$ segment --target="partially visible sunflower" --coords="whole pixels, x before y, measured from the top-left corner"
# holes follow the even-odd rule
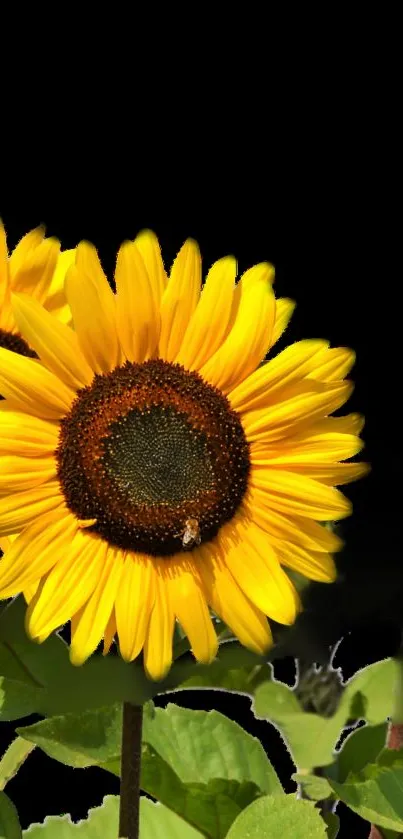
[[[19,293],[12,297],[17,327],[43,364],[0,348],[0,390],[6,397],[0,408],[0,536],[17,535],[0,564],[0,596],[6,598],[23,591],[29,603],[26,625],[31,636],[39,642],[71,618],[71,661],[81,665],[104,638],[105,653],[117,634],[122,657],[130,662],[143,651],[145,670],[152,679],[161,679],[171,666],[173,633],[176,619],[189,638],[195,658],[209,663],[218,650],[210,609],[226,623],[243,644],[260,654],[273,643],[267,617],[291,625],[300,609],[299,597],[283,567],[294,569],[313,580],[329,582],[336,578],[332,553],[342,546],[339,537],[320,523],[341,519],[351,512],[349,501],[334,487],[361,477],[368,469],[363,463],[341,463],[361,450],[361,416],[329,417],[347,401],[353,385],[344,379],[354,362],[354,353],[346,348],[330,349],[326,340],[300,340],[261,365],[288,323],[294,304],[288,299],[275,300],[272,285],[275,272],[270,264],[259,264],[246,271],[236,285],[236,260],[226,257],[212,265],[202,289],[201,259],[196,243],[189,239],[182,247],[167,279],[156,237],[147,230],[120,248],[116,268],[116,295],[111,291],[94,248],[85,242],[78,246],[75,265],[68,271],[65,288],[76,331],[59,322],[35,300]]]
[[[14,292],[22,292],[31,296],[63,322],[70,322],[71,314],[64,293],[64,279],[67,268],[74,263],[74,249],[60,252],[60,243],[54,238],[45,238],[45,230],[41,227],[34,229],[23,237],[9,256],[4,226],[0,219],[0,347],[5,347],[26,356],[36,357],[36,353],[20,335],[13,313],[10,296]]]

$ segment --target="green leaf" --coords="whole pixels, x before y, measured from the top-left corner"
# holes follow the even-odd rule
[[[176,772],[183,781],[206,782],[212,778],[225,778],[256,783],[263,794],[283,794],[282,786],[260,742],[249,734],[236,723],[217,711],[204,711],[185,709],[169,703],[165,709],[155,708],[150,704],[144,717],[143,732],[143,741],[149,743]]]
[[[334,839],[338,836],[340,825],[340,820],[337,814],[332,812],[326,812],[322,813],[322,817],[326,825],[328,839]]]
[[[346,688],[352,700],[355,693],[360,695],[355,698],[361,700],[362,704],[361,713],[354,715],[356,719],[362,717],[371,725],[377,725],[384,722],[392,713],[395,687],[398,676],[398,666],[394,658],[388,658],[370,665],[360,670],[347,682]]]
[[[325,777],[320,776],[313,774],[303,774],[296,773],[292,775],[292,779],[298,783],[303,787],[304,793],[311,799],[317,801],[321,801],[333,796],[333,791]]]
[[[328,779],[338,798],[342,801],[361,817],[382,828],[386,828],[397,831],[403,831],[403,753],[390,751],[381,755],[377,764],[369,764],[360,772],[356,775],[350,775],[347,782],[343,784],[330,779]]]
[[[173,770],[148,743],[143,745],[142,756],[141,787],[180,816],[189,824],[201,830],[202,834],[209,839],[223,839],[232,823],[241,811],[260,795],[259,789],[254,783],[225,779],[210,779],[207,783],[183,782]]]
[[[47,817],[44,823],[31,825],[27,830],[23,831],[23,839],[101,839],[114,839],[118,836],[119,813],[119,796],[106,796],[101,806],[90,810],[87,819],[74,824],[69,815]],[[202,835],[169,810],[161,805],[142,797],[140,801],[140,839],[203,839]]]
[[[324,766],[332,762],[334,758],[333,751],[348,716],[348,710],[341,703],[335,714],[331,717],[327,718],[311,713],[304,712],[292,690],[284,685],[273,683],[264,683],[256,689],[254,703],[254,712],[257,717],[268,719],[276,725],[285,739],[297,768],[309,770],[314,767]]]
[[[193,689],[199,687],[213,687],[244,692],[250,695],[254,687],[254,679],[258,683],[268,678],[268,666],[265,658],[261,657],[242,646],[235,640],[225,641],[220,644],[216,659],[209,665],[203,665],[194,661],[190,655],[185,656],[174,663],[173,667],[164,681],[160,683],[159,694],[180,689]],[[232,675],[228,676],[228,671],[232,671]],[[239,670],[241,675],[236,675]]]
[[[121,749],[122,707],[119,703],[96,711],[85,711],[80,714],[67,714],[63,716],[51,717],[28,726],[16,729],[18,734],[23,738],[38,746],[51,757],[74,768],[82,768],[95,765],[100,766],[111,760],[119,760]]]
[[[156,804],[145,798],[141,798],[140,823],[140,839],[203,839],[203,835],[161,804]]]
[[[217,712],[194,711],[170,705],[165,709],[155,708],[150,702],[144,707],[141,787],[205,834],[213,839],[222,839],[238,813],[258,796],[264,794],[283,795],[282,787],[259,741],[223,715]],[[107,708],[47,719],[17,730],[21,736],[39,746],[51,757],[75,767],[97,765],[119,775],[122,714],[121,705],[115,705]]]
[[[209,666],[204,668],[204,672],[200,670],[180,685],[177,690],[193,689],[203,687],[207,687],[224,689],[230,692],[240,693],[253,696],[257,686],[267,680],[267,665],[257,665],[250,667],[228,669],[220,662],[214,662]]]
[[[259,741],[248,734],[237,724],[218,712],[193,711],[170,704],[164,709],[148,707],[143,726],[143,742],[148,745],[147,756],[143,755],[142,788],[165,804],[212,839],[220,839],[225,836],[232,822],[243,808],[259,795],[266,793],[283,796],[282,787]]]
[[[307,769],[328,765],[334,761],[335,757],[334,751],[341,732],[348,720],[364,717],[370,724],[375,725],[385,720],[392,710],[393,690],[396,677],[396,664],[391,658],[362,669],[348,681],[343,692],[338,706],[333,716],[326,718],[317,714],[304,712],[293,691],[285,685],[273,681],[261,684],[256,688],[253,709],[256,716],[270,721],[276,725],[284,737],[293,758],[298,768]]]
[[[384,723],[375,726],[366,725],[353,730],[344,741],[342,746],[338,753],[336,766],[337,774],[334,776],[337,781],[344,782],[347,778],[350,772],[356,773],[363,769],[367,764],[376,762],[378,756],[385,746],[388,724]]]
[[[0,791],[0,839],[22,839],[22,834],[17,811],[14,805],[7,795],[2,791]]]
[[[12,647],[7,641],[0,641],[0,674],[10,679],[27,684],[35,687],[36,683],[31,674],[26,669],[20,660],[16,656]]]
[[[0,721],[9,721],[21,718],[33,714],[40,705],[44,691],[40,688],[25,682],[16,681],[0,675]]]
[[[33,750],[35,748],[34,744],[27,741],[20,737],[16,737],[12,742],[4,754],[0,761],[0,790],[4,789],[9,780],[16,775],[21,765]]]
[[[6,650],[5,666],[10,665],[12,673],[23,672],[25,680],[44,690],[38,694],[35,711],[44,716],[49,716],[101,707],[116,702],[130,701],[136,704],[142,704],[160,691],[162,683],[152,682],[146,677],[142,666],[138,663],[128,664],[116,656],[93,655],[82,667],[74,667],[69,660],[68,647],[58,634],[54,633],[42,644],[35,643],[27,636],[24,626],[26,607],[24,599],[20,596],[10,601],[0,614],[0,643],[2,650]]]
[[[225,641],[220,646],[218,657],[212,665],[199,665],[190,654],[175,661],[167,677],[159,682],[153,682],[146,677],[141,663],[126,663],[118,656],[95,654],[81,667],[75,667],[69,662],[68,647],[57,633],[52,634],[43,644],[37,644],[27,636],[24,626],[26,606],[23,596],[19,596],[10,601],[0,613],[0,673],[9,678],[28,683],[43,689],[34,710],[45,717],[96,708],[119,702],[128,701],[134,704],[143,704],[157,694],[177,689],[183,681],[192,680],[188,687],[205,684],[220,686],[220,680],[225,684],[227,670],[242,668],[253,670],[256,683],[259,678],[256,669],[257,665],[267,669],[263,658],[242,647],[237,641]],[[252,685],[246,683],[246,692],[250,692]],[[213,667],[214,678],[209,671]],[[232,684],[238,684],[232,676]]]
[[[225,839],[262,839],[267,836],[273,839],[321,839],[327,839],[326,826],[318,811],[311,802],[295,798],[294,795],[286,795],[280,799],[275,797],[267,796],[261,798],[251,804],[240,814],[231,827]]]

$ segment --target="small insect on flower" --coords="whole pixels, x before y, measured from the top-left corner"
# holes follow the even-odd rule
[[[199,525],[197,518],[188,518],[185,523],[185,529],[182,535],[182,547],[185,549],[190,549],[195,546],[200,545],[201,541],[201,537]]]

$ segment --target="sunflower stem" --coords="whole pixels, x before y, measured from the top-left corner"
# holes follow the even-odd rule
[[[139,839],[140,782],[141,760],[142,726],[143,710],[142,706],[134,705],[128,702],[123,702],[123,711],[120,798],[119,829],[119,839]]]

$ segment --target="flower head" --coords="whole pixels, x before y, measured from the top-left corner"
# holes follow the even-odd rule
[[[358,478],[368,470],[365,464],[346,462],[362,448],[360,416],[330,417],[348,399],[353,386],[345,379],[355,359],[351,349],[330,349],[326,340],[302,340],[264,361],[287,324],[295,304],[286,299],[275,300],[272,265],[264,263],[250,268],[236,284],[236,261],[228,256],[211,266],[203,286],[198,245],[189,239],[182,247],[167,278],[156,237],[147,230],[118,250],[115,295],[109,286],[93,246],[82,242],[66,278],[65,290],[75,329],[59,322],[35,300],[17,292],[12,298],[16,327],[37,354],[42,364],[0,348],[0,390],[6,397],[0,409],[0,536],[13,537],[0,564],[0,597],[9,597],[23,591],[28,601],[27,630],[39,642],[71,618],[71,659],[76,665],[85,661],[103,638],[106,652],[116,634],[123,659],[132,660],[143,650],[146,671],[154,679],[162,678],[172,663],[172,634],[177,619],[189,638],[195,658],[207,664],[215,655],[218,647],[210,609],[228,625],[243,644],[263,654],[273,642],[267,617],[291,625],[300,607],[298,595],[284,568],[294,569],[313,580],[329,582],[336,576],[332,554],[342,546],[338,536],[322,524],[350,514],[350,503],[335,486]]]
[[[36,357],[36,353],[21,336],[12,310],[11,295],[15,292],[22,292],[32,297],[40,303],[50,312],[64,322],[70,322],[71,316],[64,294],[64,279],[67,268],[74,262],[74,250],[60,251],[60,243],[55,238],[46,238],[44,229],[39,227],[31,231],[23,237],[9,256],[4,226],[0,219],[0,346],[30,357]]]

